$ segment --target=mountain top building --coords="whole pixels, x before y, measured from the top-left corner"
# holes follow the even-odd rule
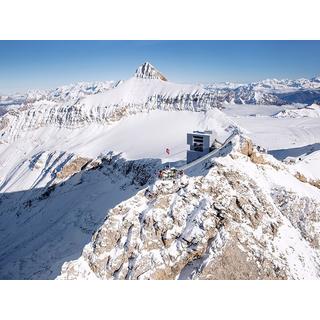
[[[190,147],[190,150],[187,150],[187,163],[189,163],[207,154],[211,151],[213,150],[212,146],[216,137],[214,136],[212,131],[207,130],[205,131],[193,131],[193,133],[187,133],[187,143]]]

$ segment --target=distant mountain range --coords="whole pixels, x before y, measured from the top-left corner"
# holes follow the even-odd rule
[[[80,98],[89,95],[104,92],[109,89],[113,87],[117,84],[117,81],[100,81],[95,82],[81,82],[73,84],[61,86],[54,89],[42,90],[31,90],[23,94],[3,95],[0,94],[0,115],[4,113],[5,111],[16,107],[30,105],[37,101],[50,101],[57,102],[76,101]]]
[[[305,79],[303,78],[294,80],[286,79],[281,80],[275,79],[268,79],[257,82],[243,84],[227,82],[220,83],[204,84],[200,85],[202,90],[198,89],[201,99],[210,100],[211,106],[221,107],[222,103],[247,104],[273,104],[278,105],[298,103],[309,104],[320,101],[320,75],[311,79]],[[105,92],[112,88],[116,87],[126,81],[120,81],[109,81],[81,82],[74,84],[66,85],[50,90],[32,90],[22,94],[6,95],[0,95],[0,115],[4,114],[8,109],[29,105],[37,101],[70,102],[74,102],[87,96]],[[149,63],[145,63],[136,70],[135,78],[142,79],[157,79],[171,84],[158,70]],[[154,94],[153,100],[160,97],[156,91],[150,94]],[[192,90],[195,86],[186,85],[186,87]]]
[[[257,90],[268,91],[275,93],[285,93],[294,91],[299,90],[315,90],[320,89],[320,76],[311,79],[307,79],[303,78],[294,80],[286,79],[278,80],[280,79],[267,79],[260,81],[247,84],[234,83],[230,82],[223,82],[210,84],[206,86],[209,90],[222,89],[234,89],[245,86],[249,86]]]
[[[227,82],[210,84],[204,86],[205,89],[222,97],[224,96],[226,102],[238,104],[289,104],[296,103],[311,104],[320,100],[320,76],[309,79],[299,79],[293,80],[285,79],[281,80],[275,79],[268,79],[257,82],[253,82],[248,84],[240,84]]]

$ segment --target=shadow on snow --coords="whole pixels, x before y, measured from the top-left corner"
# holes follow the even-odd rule
[[[108,210],[131,197],[146,186],[153,179],[153,175],[161,160],[153,159],[130,161],[117,159],[103,164],[97,168],[80,172],[74,175],[64,182],[48,187],[8,193],[0,193],[0,279],[53,279],[59,275],[62,264],[66,261],[76,259],[81,255],[84,245],[90,242],[92,235],[103,222],[107,214]]]
[[[300,147],[285,149],[273,150],[269,150],[269,154],[273,155],[276,159],[281,160],[283,160],[288,157],[296,157],[308,155],[316,151],[320,150],[320,143],[315,143],[313,144],[312,144]]]

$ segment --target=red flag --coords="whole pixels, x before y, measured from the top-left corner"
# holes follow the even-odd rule
[[[169,156],[170,152],[170,149],[168,148],[167,147],[165,151]]]

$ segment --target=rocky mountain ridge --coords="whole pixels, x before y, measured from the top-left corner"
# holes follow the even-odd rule
[[[34,157],[27,165],[32,172],[34,185],[25,185],[24,190],[13,192],[3,192],[7,185],[3,183],[0,194],[0,271],[1,279],[52,279],[59,275],[62,264],[68,256],[73,257],[79,256],[84,245],[89,241],[92,234],[103,222],[106,208],[111,208],[119,202],[133,195],[147,184],[154,182],[154,171],[161,167],[160,161],[155,159],[145,159],[134,161],[129,161],[111,152],[100,158],[94,159],[86,158],[72,154],[57,152],[43,152]],[[23,179],[18,173],[14,178]]]
[[[163,81],[167,81],[167,79],[161,74],[159,70],[158,70],[148,62],[145,62],[145,63],[140,66],[139,66],[134,75],[134,76],[138,78],[151,79],[158,79]]]
[[[150,189],[153,195],[147,197],[144,190],[107,212],[104,224],[95,233],[90,243],[86,245],[80,258],[63,264],[60,279],[318,279],[320,275],[320,242],[319,233],[320,211],[320,189],[299,180],[289,172],[285,165],[268,155],[262,154],[254,148],[248,139],[240,138],[229,154],[208,162],[174,183],[170,181],[157,181]]]
[[[6,279],[38,279],[57,278],[64,263],[60,278],[140,279],[319,279],[319,190],[317,128],[318,107],[285,106],[280,108],[275,105],[284,103],[277,94],[236,85],[231,90],[220,88],[211,91],[199,85],[187,85],[172,83],[149,64],[140,67],[130,79],[102,87],[87,85],[61,89],[42,97],[39,92],[27,103],[23,102],[17,107],[9,107],[0,119],[0,276]],[[212,130],[218,141],[224,141],[235,128],[243,133],[218,157],[187,170],[183,178],[173,181],[156,180],[158,170],[168,164],[179,167],[185,163],[186,142],[185,134],[191,130]],[[273,129],[282,124],[285,128],[279,136],[286,137],[271,155],[283,154],[284,163],[258,150],[244,134],[238,123],[254,138],[262,131],[264,144],[273,141]],[[219,109],[226,103],[256,103],[273,104],[273,106],[224,106],[223,113]],[[170,156],[165,152],[166,148],[170,148]]]
[[[319,100],[320,81],[320,77],[314,77],[310,79],[303,78],[294,80],[286,79],[270,79],[244,84],[228,82],[207,84],[201,86],[207,91],[211,93],[211,98],[218,107],[225,102],[229,103],[244,104],[270,104],[274,103],[279,104],[308,101],[305,103],[311,103]],[[31,90],[24,94],[8,95],[0,95],[0,111],[2,114],[9,109],[19,107],[24,107],[29,104],[40,100],[46,100],[58,102],[75,101],[86,96],[105,92],[110,89],[122,83],[124,81],[98,81],[94,82],[81,82],[74,84],[62,86],[51,90]],[[156,79],[164,81],[168,81],[166,77],[158,70],[148,62],[146,62],[138,67],[133,77],[144,79]]]

